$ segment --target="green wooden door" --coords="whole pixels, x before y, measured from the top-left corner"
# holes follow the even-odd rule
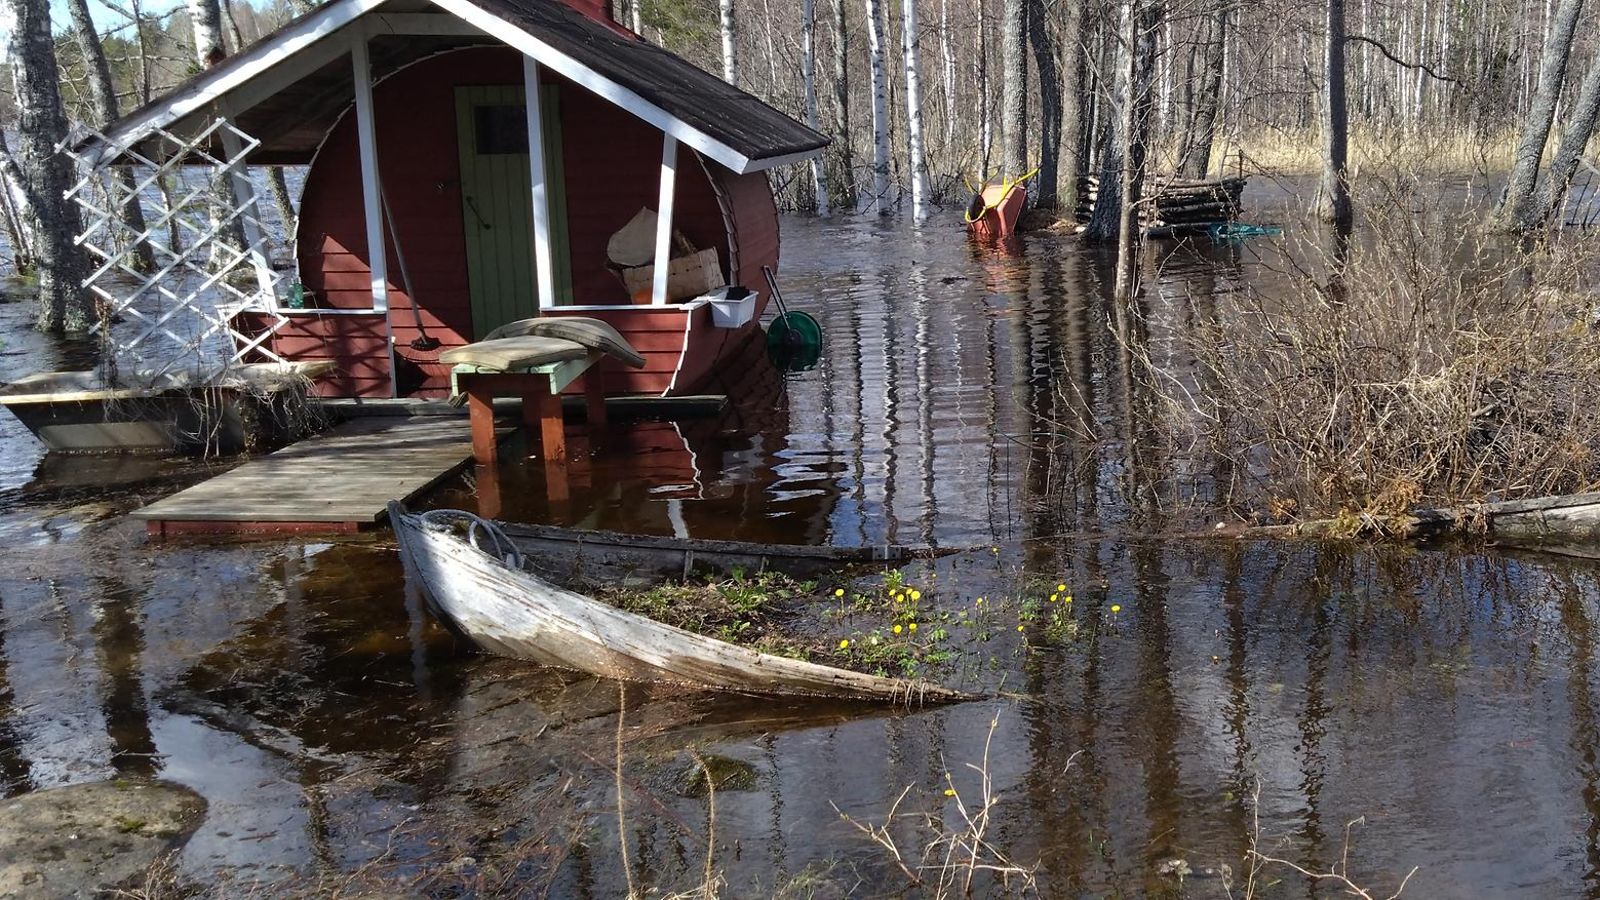
[[[466,86],[456,88],[456,97],[463,213],[474,335],[478,338],[505,323],[539,314],[534,264],[530,169],[523,88],[519,86]],[[551,248],[557,304],[571,304],[565,185],[557,86],[543,87],[544,139],[549,188]]]

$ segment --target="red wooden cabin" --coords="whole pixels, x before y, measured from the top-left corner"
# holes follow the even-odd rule
[[[633,35],[613,20],[603,0],[333,0],[108,127],[81,147],[106,159],[155,147],[159,131],[198,133],[220,115],[261,143],[247,157],[252,164],[308,164],[294,245],[306,308],[290,308],[284,296],[267,298],[252,327],[276,329],[264,346],[289,361],[333,360],[336,373],[318,383],[324,395],[376,397],[441,394],[450,382],[438,353],[478,339],[501,323],[538,315],[585,315],[610,321],[649,361],[644,369],[603,368],[607,393],[693,393],[757,324],[767,299],[762,267],[778,264],[778,220],[765,170],[820,153],[825,138],[715,77]],[[719,328],[707,301],[669,296],[665,265],[683,238],[697,250],[714,250],[720,278],[758,293],[751,322]],[[608,259],[607,242],[643,208],[660,211],[649,293],[632,296]]]

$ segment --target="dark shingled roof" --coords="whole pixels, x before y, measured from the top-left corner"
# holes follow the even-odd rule
[[[661,48],[616,32],[555,0],[470,0],[473,4],[539,38],[609,80],[630,89],[665,112],[750,159],[774,158],[823,148],[828,139],[749,94]]]
[[[774,108],[671,53],[590,18],[556,0],[466,0],[486,12],[533,37],[606,80],[628,90],[690,128],[747,159],[758,169],[758,162],[812,153],[827,145],[828,139]],[[348,57],[340,57],[231,118],[236,125],[262,142],[250,159],[256,164],[293,164],[309,162],[324,136],[353,101],[354,84]],[[149,104],[126,115],[102,130],[114,141],[126,140],[151,127],[151,119],[173,98],[203,92],[233,71],[271,59],[274,45],[303,20],[320,15],[344,0],[335,0],[263,38],[259,43],[178,85]],[[387,35],[375,28],[368,37],[374,80],[427,56],[461,47],[499,44],[488,36],[441,36]],[[153,122],[163,128],[190,116],[212,117],[208,111]],[[92,137],[80,143],[79,149],[91,149],[101,141]],[[154,148],[142,141],[134,147],[147,153]]]

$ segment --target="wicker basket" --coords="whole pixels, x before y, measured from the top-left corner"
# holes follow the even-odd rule
[[[726,284],[717,252],[713,247],[673,259],[669,263],[666,301],[673,302],[697,297]],[[653,286],[654,265],[621,269],[621,275],[630,297],[639,297],[642,290],[647,303]]]

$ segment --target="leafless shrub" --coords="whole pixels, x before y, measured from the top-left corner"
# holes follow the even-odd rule
[[[912,790],[911,785],[902,791],[880,824],[860,821],[838,810],[842,819],[880,847],[912,884],[929,891],[934,898],[974,897],[975,881],[981,874],[993,880],[980,891],[985,897],[1005,893],[1020,896],[1039,895],[1034,866],[1022,866],[1012,861],[988,836],[992,812],[998,802],[989,773],[990,746],[1000,718],[997,711],[990,724],[981,763],[966,765],[980,776],[978,798],[963,798],[950,774],[946,771],[944,795],[955,807],[958,820],[952,824],[936,813],[900,813],[900,808]],[[895,835],[896,826],[909,820],[923,837],[918,846],[903,849]]]
[[[1162,401],[1165,433],[1177,446],[1229,464],[1245,494],[1229,498],[1258,514],[1339,516],[1353,524],[1395,520],[1418,502],[1437,505],[1585,490],[1600,481],[1600,296],[1586,288],[1600,267],[1600,248],[1587,238],[1556,235],[1521,245],[1490,233],[1477,209],[1452,209],[1416,175],[1386,175],[1367,178],[1361,227],[1352,239],[1302,227],[1263,257],[1269,275],[1237,293],[1188,298],[1186,312],[1194,325],[1175,330],[1158,356],[1148,342],[1132,341],[1137,378]]]
[[[1262,890],[1272,882],[1264,877],[1266,870],[1274,866],[1292,870],[1315,884],[1330,886],[1341,895],[1355,897],[1361,900],[1377,900],[1378,895],[1350,878],[1351,833],[1355,825],[1364,823],[1364,816],[1346,823],[1339,859],[1325,871],[1313,871],[1298,863],[1259,852],[1262,836],[1259,816],[1260,786],[1258,782],[1253,792],[1253,822],[1250,845],[1244,861],[1243,881],[1236,883],[1230,876],[1224,876],[1223,887],[1225,896],[1232,900],[1236,886],[1240,891],[1238,900],[1254,900],[1260,896]],[[1382,896],[1386,900],[1398,900],[1420,867],[1413,867],[1401,880],[1393,892]]]

